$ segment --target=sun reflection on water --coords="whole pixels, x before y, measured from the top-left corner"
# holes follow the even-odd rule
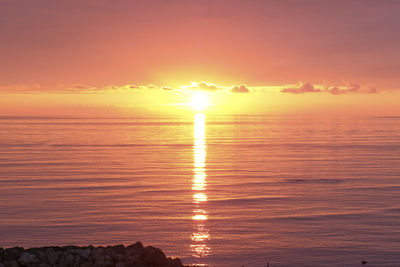
[[[194,166],[193,171],[194,173],[192,185],[193,197],[193,202],[194,208],[192,217],[194,230],[191,236],[192,243],[190,247],[192,256],[199,258],[209,255],[211,251],[207,243],[210,238],[209,231],[206,225],[208,217],[208,213],[206,209],[206,204],[208,200],[206,189],[206,153],[205,118],[205,114],[199,113],[194,115],[194,145],[193,149],[194,161]]]

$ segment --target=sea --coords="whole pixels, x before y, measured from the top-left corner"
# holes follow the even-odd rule
[[[328,115],[246,115],[224,116],[196,113],[181,117],[97,118],[25,117],[0,117],[0,247],[22,246],[26,248],[55,245],[128,245],[140,240],[143,244],[161,248],[167,256],[178,257],[187,265],[224,267],[229,266],[245,267],[324,266],[361,266],[361,261],[367,261],[367,266],[400,266],[400,117]]]

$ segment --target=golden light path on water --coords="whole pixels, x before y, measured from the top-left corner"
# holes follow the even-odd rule
[[[194,166],[193,171],[194,173],[192,185],[193,197],[193,204],[194,208],[192,217],[194,230],[191,236],[192,241],[190,248],[193,257],[200,258],[210,254],[210,249],[207,243],[210,238],[209,231],[206,225],[208,217],[208,213],[205,207],[208,199],[206,189],[206,155],[205,114],[201,113],[197,113],[194,117],[194,144],[193,148],[194,162]]]

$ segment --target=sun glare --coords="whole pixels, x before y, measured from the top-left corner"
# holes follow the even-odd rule
[[[191,105],[194,110],[198,111],[202,111],[206,109],[209,105],[209,103],[207,97],[204,92],[194,92],[192,96],[192,100]]]

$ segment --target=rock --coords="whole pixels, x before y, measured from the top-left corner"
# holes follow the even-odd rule
[[[40,262],[48,262],[47,255],[47,254],[45,250],[41,250],[37,252],[39,253],[37,254],[39,257]]]
[[[89,259],[92,253],[91,249],[89,248],[85,248],[87,249],[80,249],[78,253],[78,254],[83,261],[84,259],[84,261]]]
[[[112,258],[108,253],[112,252],[111,251],[111,247],[106,248],[100,247],[96,248],[95,247],[93,254],[94,262],[94,266],[104,267],[107,266],[113,266],[113,262]]]
[[[126,267],[126,266],[125,262],[119,261],[120,262],[116,262],[115,267]]]
[[[104,266],[105,264],[105,256],[101,254],[98,254],[98,256],[94,256],[94,266]]]
[[[114,262],[120,262],[125,261],[126,257],[124,254],[116,254],[112,255],[112,258]]]
[[[59,254],[58,263],[59,267],[67,267],[65,256],[62,252],[60,256]]]
[[[23,252],[19,259],[18,260],[21,264],[29,267],[32,266],[37,266],[39,262],[39,261],[38,257],[34,254],[27,252]]]
[[[42,250],[43,252],[43,249],[41,248],[28,248],[30,249],[26,249],[25,252],[27,252],[31,254],[33,254],[37,256],[39,259],[39,255]]]
[[[179,258],[171,259],[173,258],[169,258],[168,257],[167,262],[168,267],[182,267],[183,265],[180,259]]]
[[[21,265],[15,260],[11,260],[13,261],[5,261],[4,263],[5,267],[18,267]]]
[[[122,245],[118,245],[111,247],[113,253],[115,253],[124,254],[125,252],[125,247]]]
[[[26,250],[22,248],[17,247],[6,249],[0,248],[0,267],[184,267],[179,259],[175,259],[167,258],[161,250],[152,246],[144,247],[140,241],[127,247],[121,245],[102,247],[95,247],[91,246],[85,247],[70,246],[60,247],[53,247],[31,248]]]
[[[72,254],[67,253],[66,257],[65,255],[65,260],[68,266],[73,266],[76,260],[75,256]]]
[[[94,266],[103,267],[114,267],[114,265],[112,259],[110,255],[104,254],[106,255],[103,255],[99,258],[95,258],[95,262]]]
[[[142,261],[140,257],[140,255],[131,255],[127,257],[127,261],[126,261],[129,267],[130,266],[134,266],[138,265],[139,262],[143,262]]]
[[[46,250],[47,256],[47,260],[50,265],[55,265],[53,264],[57,263],[59,256],[54,250],[55,249],[50,248]]]
[[[82,267],[91,267],[94,265],[89,261],[85,261],[79,266]]]
[[[93,256],[95,259],[102,258],[105,256],[105,252],[106,252],[104,248],[102,247],[97,247],[99,248],[95,248],[93,252]]]
[[[142,254],[144,252],[144,248],[141,242],[139,241],[134,244],[130,245],[126,248],[128,252],[133,252],[135,254]],[[129,254],[132,255],[132,253]]]
[[[125,260],[126,258],[126,250],[124,246],[122,245],[117,245],[119,246],[115,246],[111,247],[111,255],[115,263],[116,262],[121,262]]]
[[[68,245],[70,246],[65,246],[61,248],[65,251],[70,251],[75,250],[80,248],[78,246]]]
[[[145,253],[144,253],[142,258],[144,262],[145,263],[151,265],[166,265],[167,261],[167,259],[165,255],[160,249],[150,246],[149,246],[145,248]]]
[[[65,253],[65,262],[67,266],[72,267],[79,267],[81,262],[81,259],[79,255],[75,253],[77,251],[73,249],[69,250],[68,249]]]
[[[12,247],[14,248],[9,248],[4,250],[2,254],[2,259],[5,261],[10,261],[15,260],[21,256],[21,255],[24,250],[22,247]]]

